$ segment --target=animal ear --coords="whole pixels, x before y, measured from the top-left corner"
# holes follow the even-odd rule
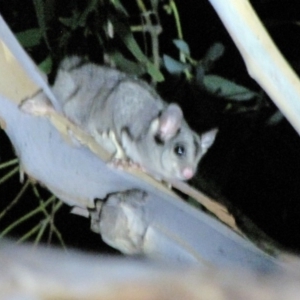
[[[163,141],[169,140],[171,138],[176,134],[180,127],[182,122],[183,116],[182,110],[181,109],[178,105],[174,104],[171,104],[167,106],[167,107],[163,112],[159,118],[158,134],[160,139]]]
[[[204,153],[211,147],[215,140],[216,135],[218,131],[219,130],[215,128],[206,132],[201,135],[201,146],[204,152]]]

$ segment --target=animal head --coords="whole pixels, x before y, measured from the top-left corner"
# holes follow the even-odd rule
[[[154,139],[156,147],[152,147],[148,154],[148,156],[153,158],[148,161],[152,163],[154,169],[159,169],[161,174],[167,179],[188,180],[192,178],[195,174],[199,161],[213,143],[217,132],[216,128],[201,135],[201,137],[191,130],[183,118],[183,114],[180,107],[175,104],[169,104],[157,119],[152,122],[150,130],[150,138]],[[151,169],[152,165],[147,167]]]

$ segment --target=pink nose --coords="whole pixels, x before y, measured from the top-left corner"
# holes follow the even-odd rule
[[[187,180],[192,178],[194,176],[194,172],[193,172],[192,168],[186,167],[182,170],[182,173],[183,177]]]

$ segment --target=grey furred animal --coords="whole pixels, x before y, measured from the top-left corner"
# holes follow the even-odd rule
[[[194,176],[199,160],[215,140],[216,130],[212,130],[205,133],[200,137],[194,132],[190,128],[183,118],[182,109],[176,104],[167,104],[160,97],[146,82],[112,68],[98,65],[88,62],[77,56],[73,56],[63,60],[59,68],[53,87],[53,92],[61,104],[65,116],[95,138],[103,146],[109,149],[117,148],[103,142],[103,133],[113,132],[116,140],[123,150],[128,158],[143,169],[157,177],[167,180],[188,180]]]

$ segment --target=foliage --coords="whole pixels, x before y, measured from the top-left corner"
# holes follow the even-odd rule
[[[36,224],[33,228],[31,228],[26,232],[22,234],[18,241],[18,242],[22,242],[34,237],[34,244],[38,244],[48,228],[48,242],[51,242],[53,233],[57,237],[63,247],[65,247],[64,242],[59,231],[54,223],[54,215],[63,204],[52,195],[47,200],[43,199],[35,185],[28,178],[25,184],[20,189],[15,198],[8,203],[0,212],[0,221],[2,221],[12,213],[14,209],[20,202],[30,187],[33,189],[34,197],[38,202],[38,206],[28,212],[26,212],[19,218],[18,218],[12,223],[6,226],[0,233],[0,238],[6,237],[12,231],[19,227],[23,227],[25,222],[38,215],[43,215],[42,220]],[[7,162],[0,164],[0,171],[3,170],[12,168],[11,170],[6,172],[0,179],[0,184],[6,183],[14,176],[16,176],[20,169],[17,165],[19,160],[14,159]]]
[[[163,81],[164,77],[161,70],[166,69],[170,74],[177,75],[184,74],[188,81],[195,80],[199,86],[220,97],[230,100],[244,101],[254,99],[258,94],[229,80],[217,75],[208,74],[225,51],[224,45],[217,43],[213,44],[202,59],[197,61],[192,56],[189,45],[184,39],[178,10],[175,1],[170,0],[165,4],[158,1],[148,1],[136,0],[136,9],[138,9],[139,21],[138,25],[133,24],[133,8],[120,1],[107,1],[89,0],[84,6],[80,5],[80,1],[74,1],[67,11],[62,11],[59,1],[51,1],[33,0],[38,22],[37,27],[28,29],[17,33],[17,37],[25,48],[39,48],[43,43],[47,45],[48,53],[39,65],[44,72],[50,73],[56,59],[73,51],[69,49],[73,37],[78,40],[75,52],[82,51],[82,55],[97,56],[102,52],[102,62],[118,68],[126,72],[141,76],[148,73],[154,83]],[[163,30],[160,19],[168,15],[172,15],[178,36],[172,40],[179,53],[179,61],[165,53],[161,54],[159,36]],[[79,50],[78,44],[82,42],[86,46]],[[92,47],[98,53],[94,54],[89,51]]]

